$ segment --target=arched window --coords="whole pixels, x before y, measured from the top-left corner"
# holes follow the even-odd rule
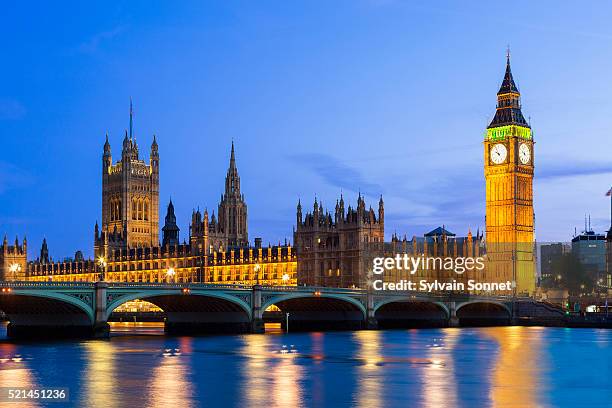
[[[137,218],[137,202],[135,198],[132,201],[132,220],[136,220]]]
[[[147,221],[148,221],[149,218],[148,213],[148,200],[145,200],[144,205],[144,220]]]

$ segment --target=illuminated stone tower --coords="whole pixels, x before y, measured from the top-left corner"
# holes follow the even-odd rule
[[[27,261],[27,240],[25,237],[20,245],[17,237],[15,238],[14,245],[9,245],[6,234],[2,243],[0,246],[0,280],[11,281],[23,281],[26,275]]]
[[[155,247],[159,245],[159,155],[157,142],[154,135],[148,164],[139,158],[139,151],[133,131],[133,122],[132,105],[130,101],[130,126],[124,137],[122,148],[121,160],[112,164],[111,147],[107,137],[104,146],[102,173],[102,227],[99,235],[96,223],[95,242],[95,248],[96,256],[107,255],[107,248],[120,248],[144,246],[149,247]]]
[[[218,222],[213,213],[209,229],[211,243],[214,248],[222,248],[248,246],[248,237],[247,206],[244,197],[240,189],[240,178],[237,169],[233,142],[232,141],[229,166],[225,180],[225,191],[221,198],[218,208]]]
[[[516,282],[515,294],[533,294],[535,287],[534,227],[533,190],[534,161],[532,132],[521,111],[520,94],[512,76],[508,54],[505,76],[497,95],[497,106],[495,116],[487,129],[484,144],[484,171],[486,183],[486,238],[488,262],[486,272],[486,279],[492,281],[503,281],[507,280]]]

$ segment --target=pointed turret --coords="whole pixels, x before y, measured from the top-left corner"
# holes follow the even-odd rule
[[[106,137],[103,149],[103,166],[102,170],[103,174],[108,174],[110,166],[112,165],[111,147],[109,141],[108,137],[108,133],[106,133]]]
[[[40,262],[43,263],[48,263],[49,261],[49,255],[46,238],[43,238],[43,240],[40,253]]]
[[[497,107],[495,115],[488,128],[488,129],[511,125],[516,125],[522,127],[529,128],[529,125],[525,119],[521,111],[520,98],[520,93],[513,78],[510,65],[510,55],[508,51],[507,57],[506,70],[499,90],[497,94]],[[488,137],[492,136],[488,134]]]
[[[151,150],[153,154],[154,151],[157,155],[158,151],[158,144],[156,140],[156,136],[154,133],[153,138],[153,140],[151,146]]]
[[[171,198],[167,208],[167,213],[165,217],[165,224],[162,229],[163,233],[163,238],[162,245],[164,246],[168,245],[172,246],[174,245],[178,245],[179,241],[179,232],[180,230],[176,223],[176,218],[174,208]]]
[[[159,170],[159,154],[158,145],[156,140],[156,136],[154,133],[153,137],[153,141],[151,145],[150,161],[150,165],[152,169],[153,174],[155,174],[158,178]]]
[[[241,198],[240,189],[240,179],[237,168],[236,164],[234,144],[232,140],[230,158],[230,160],[228,169],[226,177],[225,196],[226,197],[222,196],[222,200],[227,197],[235,196]]]
[[[130,157],[131,153],[131,145],[130,141],[128,137],[128,132],[126,129],[125,132],[124,138],[122,144],[122,160],[123,160]]]
[[[511,70],[510,61],[510,54],[508,50],[507,56],[507,60],[505,74],[501,85],[499,90],[497,94],[500,95],[511,93],[519,94],[519,90],[514,81]]]
[[[108,137],[108,133],[106,133],[105,138],[104,151],[104,155],[110,155],[111,153],[111,148]]]

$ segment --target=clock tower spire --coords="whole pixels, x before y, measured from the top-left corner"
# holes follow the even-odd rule
[[[534,144],[531,129],[521,112],[520,93],[513,77],[510,64],[510,56],[508,52],[504,77],[497,95],[497,105],[495,114],[486,131],[484,143],[484,170],[486,185],[486,238],[488,261],[486,275],[486,281],[511,281],[515,284],[514,294],[533,294],[535,286],[534,228],[533,193],[534,158],[533,153]]]

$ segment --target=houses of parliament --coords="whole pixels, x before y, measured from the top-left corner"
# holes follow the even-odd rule
[[[91,281],[104,280],[113,282],[171,282],[182,283],[195,282],[237,284],[296,285],[296,254],[290,244],[262,246],[261,238],[255,238],[253,246],[249,246],[247,206],[241,187],[234,146],[232,142],[224,192],[221,196],[217,214],[193,210],[187,240],[180,241],[180,232],[172,201],[167,204],[160,243],[159,230],[159,175],[160,157],[157,139],[153,135],[148,162],[143,160],[133,132],[132,109],[130,105],[130,123],[123,139],[120,158],[113,162],[111,145],[107,134],[102,153],[102,205],[101,224],[95,223],[93,238],[94,260],[85,260],[79,251],[73,259],[54,263],[49,258],[46,239],[36,262],[26,262],[27,249],[17,243],[12,246],[4,245],[6,256],[6,263],[12,265],[19,261],[20,268],[3,270],[4,279],[43,281]]]
[[[532,294],[535,288],[534,223],[533,203],[534,145],[531,129],[521,113],[520,94],[513,78],[508,54],[505,73],[498,93],[495,114],[485,133],[484,144],[485,217],[486,235],[468,233],[460,238],[441,225],[421,237],[402,238],[394,234],[390,242],[385,242],[385,206],[381,195],[376,209],[368,207],[360,193],[355,206],[346,205],[342,194],[330,212],[315,198],[311,211],[303,212],[302,203],[298,200],[293,238],[294,248],[288,243],[264,246],[260,238],[249,241],[247,203],[241,191],[235,148],[232,141],[224,189],[216,212],[193,210],[187,238],[181,241],[172,200],[167,205],[160,239],[160,214],[159,191],[160,153],[157,138],[153,135],[148,161],[143,159],[134,135],[131,102],[129,128],[125,131],[119,159],[113,163],[112,148],[107,136],[102,151],[102,204],[101,225],[96,222],[93,235],[94,259],[85,260],[79,251],[73,259],[58,262],[50,259],[46,239],[36,260],[27,261],[27,240],[9,245],[6,236],[0,248],[0,280],[148,282],[291,285],[299,284],[344,287],[367,287],[371,277],[371,259],[375,256],[394,256],[398,254],[417,256],[461,257],[487,255],[487,267],[483,274],[472,278],[490,282],[513,281],[515,294]],[[470,278],[466,275],[456,278],[443,270],[419,270],[414,278],[443,280]],[[399,271],[391,271],[387,279],[395,281],[408,278]]]

